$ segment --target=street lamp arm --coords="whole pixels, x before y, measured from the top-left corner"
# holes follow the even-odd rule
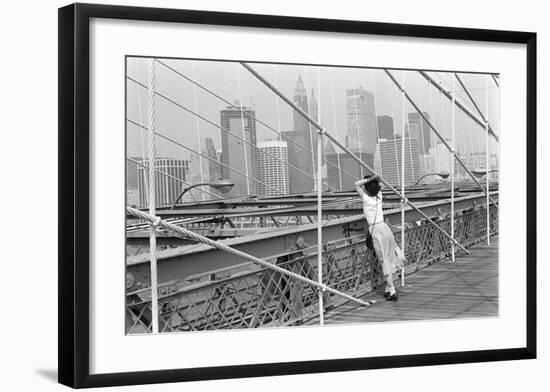
[[[174,209],[176,205],[187,191],[191,190],[191,189],[196,187],[201,186],[209,185],[209,183],[198,183],[183,189],[173,203],[171,207],[171,211],[172,210]]]
[[[440,177],[444,179],[448,177],[450,175],[447,173],[439,173],[434,172],[430,173],[427,173],[422,176],[416,181],[414,185],[418,185],[422,179],[423,179],[429,176],[435,175]]]

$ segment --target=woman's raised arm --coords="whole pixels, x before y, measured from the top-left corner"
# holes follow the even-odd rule
[[[361,196],[362,197],[365,193],[365,192],[363,188],[364,184],[379,179],[379,176],[377,175],[373,175],[373,176],[360,180],[356,181],[355,184],[356,190]]]

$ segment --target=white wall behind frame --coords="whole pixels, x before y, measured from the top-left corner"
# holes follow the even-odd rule
[[[2,320],[21,313],[22,304],[34,303],[38,291],[43,305],[32,308],[34,320],[42,320],[39,329],[36,323],[0,323],[1,362],[5,370],[0,379],[2,390],[16,391],[21,390],[63,391],[68,389],[55,383],[57,362],[56,281],[57,246],[56,231],[52,229],[36,231],[34,236],[20,234],[29,232],[29,219],[36,218],[35,211],[10,206],[35,206],[38,189],[41,203],[40,216],[45,227],[53,228],[57,221],[56,165],[57,143],[56,79],[57,65],[57,7],[65,5],[66,1],[30,1],[5,3],[1,23],[3,59],[0,65],[4,78],[2,99],[4,132],[3,137],[3,162],[22,162],[19,171],[5,165],[1,168],[4,183],[12,185],[17,192],[0,192],[0,205],[11,208],[3,208],[4,225],[0,226],[4,246],[4,279],[0,289],[3,299]],[[541,86],[550,86],[550,78],[545,70],[550,69],[550,34],[545,2],[530,0],[515,2],[465,0],[452,4],[433,0],[378,2],[361,2],[347,1],[310,3],[282,0],[276,2],[203,0],[188,0],[184,2],[173,0],[117,0],[117,4],[295,15],[394,22],[535,31],[539,32],[539,130],[550,129],[550,123],[545,109],[550,103],[549,91]],[[396,391],[472,391],[483,390],[516,391],[531,388],[542,391],[547,382],[549,340],[539,333],[539,359],[532,361],[517,361],[308,375],[129,387],[118,387],[116,391],[179,391],[183,388],[192,391],[261,391],[302,390],[333,391],[348,388],[381,390],[390,387]],[[550,165],[548,150],[550,143],[548,132],[540,132],[538,141],[539,171],[539,220],[546,221],[550,216],[544,196],[550,193],[549,183],[543,181],[544,169]],[[538,254],[540,279],[548,279],[550,267],[546,261],[550,253],[542,246],[550,233],[543,222],[539,226]],[[546,301],[550,296],[550,286],[539,284],[539,332],[550,329]],[[37,170],[34,159],[21,160],[22,155],[40,157],[41,175],[33,177],[33,181],[21,181],[21,172]],[[27,255],[29,247],[37,252],[36,257]],[[93,4],[106,2],[90,0]]]
[[[114,372],[185,367],[219,366],[238,364],[325,359],[511,347],[524,346],[525,303],[523,291],[516,288],[525,271],[518,268],[516,261],[523,257],[524,234],[514,228],[526,226],[516,211],[525,209],[525,195],[507,192],[511,183],[522,182],[525,158],[524,140],[513,133],[524,130],[525,119],[524,102],[525,51],[519,45],[477,43],[336,34],[236,28],[96,19],[91,24],[91,132],[95,149],[91,150],[93,187],[92,235],[91,284],[91,364],[94,372]],[[124,58],[126,54],[160,56],[337,64],[500,72],[502,81],[501,100],[502,109],[500,150],[503,157],[515,156],[516,160],[504,159],[500,176],[501,185],[500,248],[505,257],[500,257],[500,318],[488,320],[457,320],[418,322],[405,324],[376,324],[320,328],[291,328],[271,330],[205,332],[192,334],[171,334],[155,337],[122,336],[120,313],[124,306],[124,266],[117,255],[124,255],[124,184],[124,131],[113,132],[113,124],[124,124]],[[398,335],[404,331],[417,338],[387,345],[383,339],[369,339],[368,344],[357,344],[363,336]],[[337,346],[318,343],[323,341],[339,342]],[[299,341],[299,350],[288,348]],[[194,355],[179,355],[183,351]],[[318,48],[308,52],[304,48]],[[377,54],[367,58],[366,53]]]

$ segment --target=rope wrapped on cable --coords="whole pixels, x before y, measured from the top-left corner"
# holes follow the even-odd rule
[[[134,208],[127,206],[127,213],[136,217],[147,221],[154,227],[161,227],[172,232],[193,240],[197,242],[205,244],[217,249],[234,255],[262,266],[278,272],[291,278],[298,280],[314,287],[319,290],[328,292],[334,294],[363,306],[369,306],[375,303],[375,301],[364,301],[320,283],[307,278],[244,252],[238,250],[219,242],[210,239],[194,232],[161,219],[157,216],[152,215]]]

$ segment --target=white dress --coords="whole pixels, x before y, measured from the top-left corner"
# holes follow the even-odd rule
[[[394,273],[403,266],[405,259],[403,252],[396,243],[393,233],[388,225],[384,222],[382,206],[382,194],[380,191],[377,196],[370,196],[363,193],[363,210],[369,226],[369,231],[372,235],[373,239],[373,244],[376,255],[381,262],[384,275],[388,275]]]

